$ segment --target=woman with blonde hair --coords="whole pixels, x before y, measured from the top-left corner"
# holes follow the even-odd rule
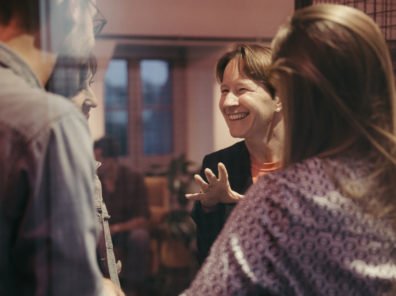
[[[271,76],[283,107],[285,123],[284,169],[263,176],[249,191],[233,212],[219,237],[214,244],[210,255],[185,295],[374,295],[395,294],[392,288],[396,278],[396,185],[395,179],[396,155],[396,100],[393,70],[386,44],[377,25],[365,14],[353,8],[339,5],[319,4],[296,11],[290,22],[280,29],[273,41],[273,65]]]

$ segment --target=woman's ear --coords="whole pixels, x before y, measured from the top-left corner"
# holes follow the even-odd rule
[[[280,112],[282,109],[282,102],[281,104],[280,100],[278,96],[275,96],[274,100],[273,98],[274,107],[274,111],[276,112]]]

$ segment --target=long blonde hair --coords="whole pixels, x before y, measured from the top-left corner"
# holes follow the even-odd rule
[[[396,152],[395,89],[392,65],[386,43],[379,28],[372,19],[359,10],[347,6],[327,4],[319,4],[297,11],[288,23],[280,29],[273,41],[273,76],[280,80],[278,84],[285,91],[281,98],[285,120],[285,142],[284,161],[286,165],[313,156],[324,154],[329,151],[339,151],[347,148],[356,155],[367,158],[375,165],[375,171],[371,176],[381,188],[378,192],[377,207],[373,211],[382,216],[388,214],[393,217],[396,205],[396,183],[393,179],[396,175]]]

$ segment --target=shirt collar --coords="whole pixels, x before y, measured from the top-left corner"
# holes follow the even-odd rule
[[[0,41],[0,66],[3,67],[8,68],[14,72],[17,75],[23,78],[27,83],[33,87],[44,88],[41,82],[27,63],[16,53],[8,46],[4,43]]]

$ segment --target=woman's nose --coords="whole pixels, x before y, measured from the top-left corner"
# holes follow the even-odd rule
[[[98,106],[98,99],[93,91],[94,90],[90,87],[88,87],[88,91],[91,101],[91,107],[94,108]]]
[[[223,105],[225,107],[235,106],[239,105],[239,100],[238,96],[236,96],[233,92],[229,92],[224,98]]]

